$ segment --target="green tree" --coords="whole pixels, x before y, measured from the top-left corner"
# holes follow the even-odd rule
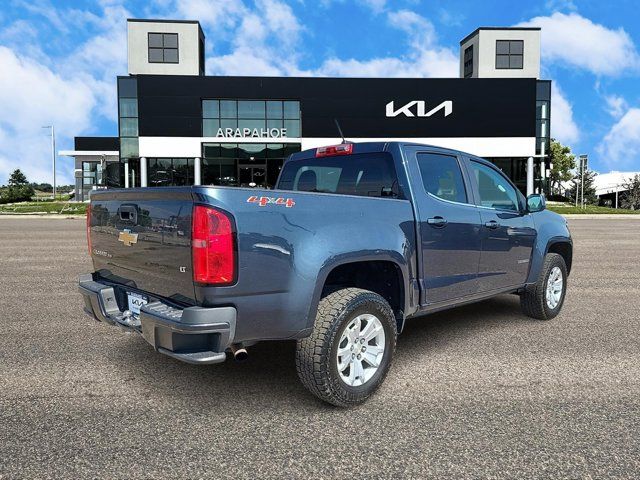
[[[561,188],[561,184],[572,179],[573,175],[572,170],[576,167],[575,156],[571,152],[570,147],[564,145],[552,138],[550,148],[550,161],[552,165],[549,178],[551,194],[560,194]]]
[[[620,202],[620,206],[624,208],[636,210],[640,209],[640,174],[636,174],[633,178],[629,179],[630,180],[623,185],[627,191],[621,194]]]
[[[584,193],[584,203],[590,205],[597,205],[599,200],[596,194],[595,182],[596,172],[587,168],[584,174],[584,189],[582,189],[581,182],[581,176],[579,171],[576,172],[573,178],[573,185],[569,192],[569,197],[575,202],[576,194],[576,188],[578,193],[578,199],[579,205],[582,200],[582,196]]]
[[[31,199],[35,193],[33,188],[29,183],[25,175],[20,169],[16,169],[10,176],[8,182],[8,186],[5,191],[2,199],[6,202],[16,202],[27,201]]]

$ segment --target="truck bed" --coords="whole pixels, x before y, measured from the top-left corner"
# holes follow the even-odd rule
[[[117,291],[147,294],[179,306],[234,306],[238,311],[237,340],[292,338],[304,335],[312,321],[309,317],[320,297],[317,286],[348,254],[349,261],[379,258],[382,252],[402,267],[405,278],[415,278],[415,223],[411,202],[405,200],[319,193],[220,187],[195,186],[96,191],[91,195],[90,246],[96,277],[115,285]],[[191,252],[191,214],[195,204],[212,206],[229,214],[233,219],[237,252],[237,278],[232,285],[222,286],[201,285],[194,282]]]

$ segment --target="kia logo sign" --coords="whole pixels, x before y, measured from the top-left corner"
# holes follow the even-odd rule
[[[407,117],[429,117],[442,110],[444,111],[444,117],[448,116],[452,113],[453,109],[451,100],[444,101],[428,111],[426,111],[426,102],[421,100],[413,100],[400,107],[396,111],[393,100],[386,105],[386,117],[396,117],[401,114],[403,114]]]

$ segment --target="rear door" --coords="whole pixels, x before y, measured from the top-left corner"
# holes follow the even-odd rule
[[[193,203],[190,188],[172,188],[166,187],[141,190],[117,190],[100,192],[92,196],[91,227],[91,252],[95,270],[102,278],[128,286],[133,290],[139,290],[170,298],[178,302],[194,303],[194,295],[191,252],[191,220]]]
[[[477,207],[473,203],[473,197],[466,184],[460,158],[448,152],[430,151],[412,147],[408,147],[415,162],[409,162],[410,176],[421,180],[413,182],[414,199],[418,212],[418,224],[420,236],[422,258],[420,263],[424,285],[423,304],[431,304],[445,302],[472,294],[478,290],[477,277],[481,247],[481,236],[480,215]]]
[[[472,159],[467,159],[469,175],[481,216],[482,226],[482,251],[479,264],[478,281],[479,290],[482,292],[520,286],[525,282],[529,268],[529,264],[536,235],[532,216],[525,211],[523,202],[516,188],[501,171],[492,165]]]

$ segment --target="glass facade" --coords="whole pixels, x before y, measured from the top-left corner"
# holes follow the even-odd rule
[[[138,159],[139,155],[138,140],[138,118],[137,79],[133,77],[127,78],[118,78],[118,106],[120,149],[120,157],[122,162],[127,162],[129,169],[129,187],[135,187],[140,186],[139,163]]]
[[[202,101],[202,134],[206,137],[231,136],[224,133],[231,128],[235,137],[261,137],[270,138],[285,137],[298,138],[302,135],[301,126],[300,102],[292,100],[245,100],[207,99]],[[236,129],[240,130],[240,135],[236,135]],[[221,128],[224,135],[219,135]],[[278,131],[277,135],[274,129]]]
[[[536,155],[540,156],[540,161],[536,163],[536,172],[534,182],[536,190],[548,194],[550,193],[550,187],[545,170],[550,166],[549,162],[550,148],[550,117],[551,95],[551,81],[538,81],[536,88]]]
[[[521,192],[526,195],[527,177],[526,173],[527,163],[527,158],[486,158],[490,161],[504,172],[512,181]]]
[[[301,144],[257,143],[203,143],[203,149],[201,174],[203,185],[216,185],[249,187],[274,188],[285,158],[291,154],[301,150]]]
[[[148,186],[152,187],[169,186],[182,186],[193,185],[194,179],[194,160],[190,158],[148,158]]]

